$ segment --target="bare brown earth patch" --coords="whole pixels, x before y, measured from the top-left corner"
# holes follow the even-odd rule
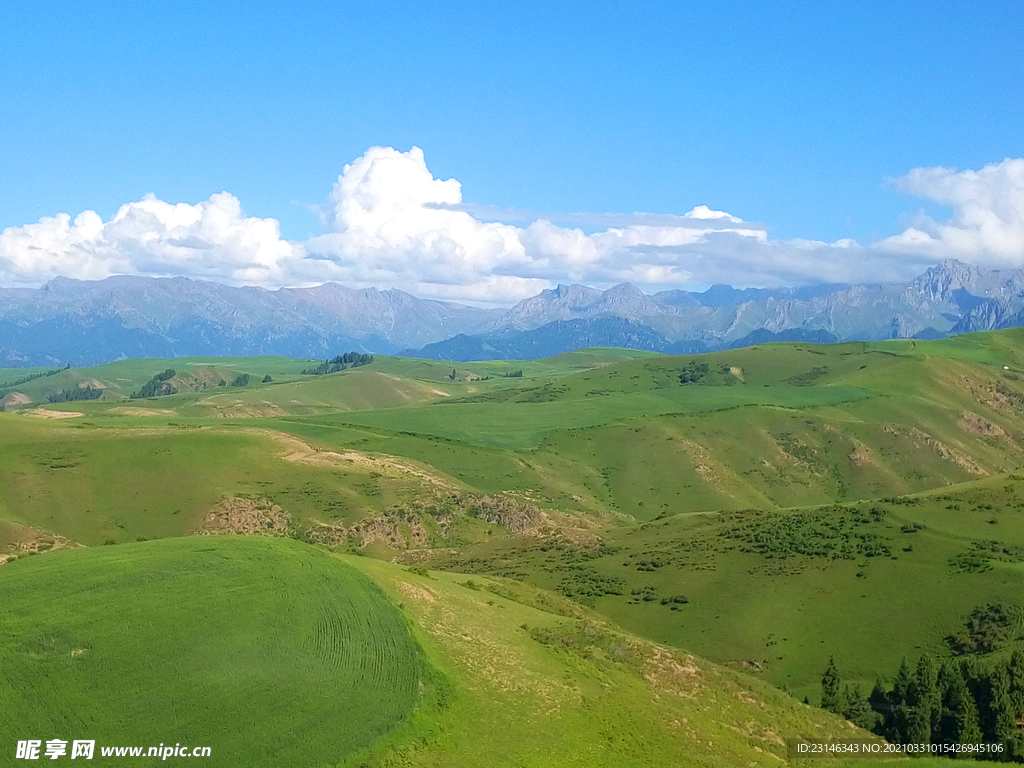
[[[0,565],[23,556],[64,549],[71,549],[81,547],[78,543],[61,536],[30,528],[25,528],[21,534],[19,540],[9,544],[0,551]]]
[[[434,387],[424,386],[423,391],[429,393],[438,397],[442,397],[446,398],[451,397],[451,393],[439,389]],[[378,372],[379,376],[398,382],[404,385],[406,381],[397,376]],[[398,393],[406,399],[411,399],[411,391],[398,390]],[[479,376],[465,379],[468,381],[478,380]]]
[[[220,418],[251,418],[272,417],[285,415],[286,411],[277,404],[266,401],[249,401],[237,399],[227,402],[219,402],[213,398],[209,398],[196,403],[205,409],[204,415]],[[222,400],[226,400],[226,396],[216,396]]]
[[[724,489],[722,474],[713,464],[706,450],[697,443],[680,437],[676,439],[689,456],[696,472],[701,478],[710,484],[716,485]]]
[[[699,694],[701,687],[701,671],[693,657],[683,653],[659,646],[654,646],[651,653],[646,658],[642,676],[657,690],[689,698]]]
[[[435,603],[437,599],[436,595],[428,589],[410,582],[400,581],[396,581],[397,588],[406,596],[410,598],[428,603]]]
[[[120,406],[109,409],[106,413],[110,415],[130,416],[141,417],[168,416],[172,416],[175,412],[167,409],[149,408],[133,406]]]
[[[11,392],[0,400],[0,406],[6,407],[9,406],[16,406],[28,404],[32,401],[28,396],[20,392]]]
[[[599,530],[615,519],[612,515],[591,516],[585,515],[570,515],[563,512],[551,511],[546,511],[547,525],[537,533],[542,537],[558,538],[578,546],[590,547],[601,543],[601,537],[593,530]]]
[[[67,411],[60,411],[43,408],[36,408],[25,412],[28,415],[42,418],[55,419],[63,419],[81,417],[85,415],[81,412]]]
[[[971,474],[980,475],[989,474],[982,468],[969,456],[916,429],[911,429],[912,434],[934,450],[942,459],[950,461]]]
[[[257,500],[233,497],[224,499],[208,512],[198,533],[202,535],[219,534],[263,535],[268,536],[286,536],[291,530],[291,516],[280,507],[265,499]]]
[[[855,466],[864,466],[876,463],[873,454],[865,445],[857,443],[855,449],[847,456]]]
[[[958,421],[958,425],[966,431],[987,436],[1004,436],[1006,433],[1002,428],[991,422],[972,412],[964,411]]]
[[[427,494],[417,500],[389,508],[383,512],[365,517],[350,525],[314,521],[305,531],[308,540],[333,548],[345,546],[363,548],[378,542],[399,553],[396,559],[405,562],[416,562],[455,551],[436,548],[452,535],[453,528],[459,519],[473,518],[503,527],[518,536],[557,539],[583,546],[592,546],[601,540],[591,529],[601,525],[602,521],[588,521],[585,517],[554,511],[545,511],[533,504],[511,496],[466,495],[454,494]]]
[[[364,518],[349,526],[319,522],[314,523],[307,531],[307,537],[312,541],[333,549],[346,544],[351,540],[361,549],[379,541],[394,550],[405,550],[418,547],[426,547],[430,541],[430,535],[421,519],[415,514],[403,509],[398,509]]]
[[[968,390],[977,402],[996,411],[1015,414],[1024,410],[1024,396],[1002,382],[992,380],[963,376],[961,383],[964,388]]]
[[[536,536],[549,520],[548,516],[535,505],[521,501],[511,496],[497,495],[499,496],[474,496],[468,502],[468,514],[478,517],[488,522],[500,524],[512,532],[523,535]]]
[[[884,427],[883,432],[896,436],[905,436],[910,438],[916,447],[927,446],[936,452],[939,457],[952,463],[971,474],[983,476],[990,474],[969,456],[951,447],[922,431],[912,427],[906,430],[902,430],[894,427]]]

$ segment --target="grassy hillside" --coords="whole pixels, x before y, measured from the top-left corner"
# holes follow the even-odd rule
[[[105,399],[122,399],[137,391],[156,374],[170,368],[178,374],[178,382],[194,381],[196,386],[216,387],[223,378],[228,385],[240,374],[247,373],[258,382],[268,375],[273,378],[294,377],[316,362],[278,357],[228,358],[184,357],[173,359],[128,359],[94,367],[58,369],[0,369],[0,393],[18,392],[34,403],[46,403],[47,396],[62,390],[89,386],[105,389]],[[14,384],[19,380],[38,373],[50,373],[20,384]]]
[[[274,432],[160,423],[157,419],[36,419],[16,414],[0,414],[0,520],[12,524],[0,530],[0,556],[6,544],[26,540],[26,530],[55,534],[88,546],[185,535],[203,528],[209,514],[224,498],[266,499],[285,508],[291,518],[291,530],[296,533],[315,521],[346,524],[432,493],[435,476],[412,461],[400,464],[377,462],[361,455],[354,461],[314,450]]]
[[[970,610],[990,602],[1022,604],[1024,473],[1024,333],[1016,330],[929,342],[902,341],[826,346],[768,345],[706,355],[670,357],[611,350],[587,350],[542,361],[457,364],[390,358],[324,377],[300,374],[311,363],[276,359],[133,361],[32,379],[9,391],[0,422],[0,560],[36,551],[181,536],[202,530],[261,533],[488,579],[514,578],[590,607],[572,621],[607,623],[594,640],[583,626],[516,614],[505,640],[521,634],[542,647],[600,657],[616,624],[639,638],[690,651],[813,699],[829,655],[834,655],[845,680],[867,685],[924,651],[948,657],[947,636],[960,630]],[[487,613],[463,577],[454,577],[443,603],[473,605],[472,610],[447,609],[443,633],[430,640],[428,613],[410,616],[437,667],[463,670],[435,644]],[[615,713],[624,722],[648,723],[666,714],[641,704],[652,681],[615,661],[601,672],[640,715]],[[38,406],[61,376],[73,385],[124,379],[96,400]],[[124,399],[167,365],[184,391],[145,399]],[[183,386],[233,372],[251,374],[246,387]],[[562,727],[579,730],[579,749],[601,735],[584,715]],[[541,732],[538,701],[526,696],[521,722]],[[412,764],[444,764],[460,752],[428,750]],[[488,749],[450,722],[467,754]],[[427,584],[436,592],[451,580],[442,573]],[[394,574],[384,565],[373,577],[387,584]],[[634,741],[618,758],[647,748]],[[359,568],[379,567],[362,557]]]
[[[526,492],[552,506],[595,511],[613,509],[645,520],[667,511],[817,504],[920,491],[1015,469],[1024,459],[1020,436],[1024,402],[1014,335],[979,335],[928,344],[924,349],[896,342],[889,351],[874,345],[773,345],[693,357],[650,357],[565,375],[551,382],[525,377],[499,387],[490,381],[473,383],[479,392],[440,398],[435,403],[282,419],[264,424],[331,445],[358,445],[425,461],[481,490]],[[680,376],[695,365],[709,368],[699,379],[681,383]]]
[[[498,574],[521,579],[588,603],[626,628],[665,643],[686,648],[737,669],[745,668],[802,696],[817,697],[820,678],[830,656],[835,656],[846,680],[872,686],[877,675],[891,675],[905,655],[914,658],[924,652],[947,658],[953,654],[945,639],[963,628],[966,616],[975,608],[994,601],[1018,606],[1024,593],[1024,476],[1012,475],[922,495],[815,508],[670,515],[647,523],[605,529],[599,541],[583,547],[543,540],[505,539],[468,547],[458,554],[439,553],[427,562],[439,567]]]
[[[0,368],[0,401],[10,409],[47,403],[50,396],[87,387],[103,389],[102,402],[89,405],[103,412],[114,402],[126,400],[153,377],[169,369],[175,374],[168,380],[180,394],[171,398],[151,398],[130,403],[137,408],[151,408],[159,401],[163,409],[184,407],[183,414],[198,416],[237,417],[313,413],[415,403],[447,396],[473,394],[483,390],[518,387],[523,379],[506,377],[517,372],[530,382],[547,381],[578,371],[654,354],[637,351],[599,348],[560,355],[550,360],[448,364],[444,362],[377,356],[371,368],[351,369],[325,377],[302,375],[302,371],[314,368],[319,361],[272,357],[231,358],[185,357],[170,359],[130,359],[88,368]],[[232,386],[242,374],[250,378],[245,386]]]
[[[152,745],[177,742],[212,747],[211,766],[323,765],[336,763],[369,746],[406,721],[423,697],[426,667],[402,617],[370,579],[323,552],[303,544],[259,538],[200,537],[47,554],[5,565],[0,572],[0,703],[0,737],[8,746],[23,738],[95,739],[98,745]]]
[[[99,745],[182,743],[212,747],[211,766],[316,765],[574,766],[774,765],[784,753],[784,738],[854,736],[853,728],[778,691],[687,655],[636,639],[564,599],[492,578],[473,580],[454,574],[419,574],[366,558],[339,558],[302,543],[262,538],[200,537],[47,554],[18,561],[0,571],[4,595],[0,665],[0,735],[9,743],[37,733],[49,738],[95,738]]]
[[[452,689],[443,709],[420,712],[411,729],[356,763],[369,766],[645,766],[705,766],[776,765],[785,754],[784,738],[800,736],[826,738],[857,736],[855,728],[815,708],[807,707],[767,685],[710,664],[691,655],[646,642],[621,631],[607,621],[562,598],[500,579],[444,573],[416,574],[384,562],[351,557],[346,561],[375,578],[404,607],[430,660],[451,680]]]

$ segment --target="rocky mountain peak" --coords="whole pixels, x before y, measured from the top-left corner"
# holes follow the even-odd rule
[[[578,306],[590,304],[600,296],[601,291],[587,286],[576,284],[567,285],[560,284],[554,289],[542,291],[537,298]]]
[[[594,305],[594,310],[601,313],[609,313],[631,318],[638,318],[659,313],[659,306],[652,298],[643,293],[629,282],[619,284],[605,291]]]
[[[911,290],[922,293],[931,300],[948,300],[952,298],[952,292],[959,289],[965,289],[971,293],[975,293],[972,289],[983,279],[983,271],[976,266],[967,264],[955,259],[948,259],[927,270],[911,284]]]
[[[727,347],[763,330],[771,340],[819,340],[814,334],[822,331],[839,340],[942,336],[954,333],[1024,324],[1024,270],[990,270],[947,259],[909,283],[878,285],[818,285],[795,288],[737,288],[718,284],[701,293],[673,289],[649,296],[628,282],[603,290],[576,284],[561,284],[524,300],[507,311],[419,299],[398,289],[350,288],[333,282],[311,288],[237,288],[200,280],[119,276],[91,282],[56,277],[42,289],[0,289],[0,358],[18,365],[64,363],[89,364],[122,356],[168,356],[194,354],[321,356],[332,350],[358,349],[385,354],[468,334],[502,340],[502,354],[541,354],[578,344],[613,343],[678,352]],[[532,333],[557,322],[542,333]]]

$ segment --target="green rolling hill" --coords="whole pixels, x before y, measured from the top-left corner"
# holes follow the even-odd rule
[[[95,739],[98,745],[150,745],[179,742],[212,747],[212,764],[237,766],[332,764],[365,749],[407,721],[431,690],[422,655],[403,618],[372,580],[320,550],[293,542],[258,538],[198,537],[60,552],[7,565],[0,574],[5,599],[1,611],[0,733],[6,744],[27,738]]]
[[[599,348],[537,361],[456,364],[381,357],[369,365],[319,377],[302,374],[314,363],[273,358],[124,361],[89,369],[69,369],[14,384],[13,371],[0,371],[6,413],[0,413],[0,559],[0,580],[60,561],[102,571],[185,541],[184,559],[199,532],[266,534],[262,539],[215,539],[279,552],[332,550],[346,558],[323,561],[368,574],[401,607],[426,660],[427,689],[460,691],[448,709],[427,696],[383,741],[350,747],[373,765],[472,765],[471,754],[492,754],[495,764],[564,765],[611,732],[623,736],[606,744],[607,765],[654,765],[665,744],[688,744],[707,766],[755,760],[756,748],[781,756],[776,735],[839,727],[768,684],[816,701],[821,671],[834,655],[845,681],[868,687],[923,652],[950,659],[948,637],[962,630],[969,612],[990,602],[1018,607],[1024,593],[1024,472],[1024,331],[1011,330],[932,341],[764,345],[713,354],[673,357]],[[461,646],[485,631],[481,618],[505,628],[477,651],[481,659],[513,658],[539,680],[574,680],[554,722],[573,738],[563,752],[535,715],[547,705],[511,681],[499,692]],[[683,711],[650,703],[651,662],[674,648],[716,680],[709,709]],[[742,689],[762,698],[759,732],[737,741],[720,729],[707,748],[653,722],[703,722]],[[490,734],[508,717],[508,740],[487,746],[460,721],[494,699]],[[175,394],[130,400],[129,395],[166,368],[174,368]],[[104,389],[100,398],[49,404],[48,394],[85,386]],[[1005,657],[1022,643],[1012,637],[992,659]],[[58,589],[46,580],[41,569],[37,595]],[[219,386],[232,376],[249,375],[244,386]],[[598,692],[616,690],[614,707]]]
[[[0,570],[4,598],[0,663],[0,733],[8,744],[37,733],[46,738],[95,739],[98,746],[180,744],[211,746],[209,764],[218,766],[345,765],[596,765],[619,766],[776,764],[785,751],[783,735],[816,738],[857,736],[856,730],[830,715],[803,706],[775,689],[678,652],[633,638],[565,600],[498,580],[422,574],[364,558],[341,558],[298,542],[256,537],[195,537],[54,553],[13,563]],[[96,752],[97,765],[117,764]]]

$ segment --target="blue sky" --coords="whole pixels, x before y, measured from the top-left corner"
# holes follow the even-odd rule
[[[918,168],[976,169],[1024,155],[1024,16],[1017,2],[561,3],[89,3],[5,2],[0,15],[0,229],[92,209],[106,222],[124,205],[151,193],[162,202],[197,204],[224,190],[239,200],[245,216],[277,219],[283,241],[302,242],[328,233],[323,209],[342,170],[373,147],[422,148],[432,177],[462,182],[462,203],[529,210],[588,234],[602,226],[555,216],[558,212],[683,214],[701,204],[763,226],[771,241],[853,239],[863,248],[905,231],[922,209],[936,226],[957,213],[955,207],[901,192],[893,181]],[[609,282],[623,271],[575,272],[562,266],[566,276]],[[677,282],[697,284],[715,275],[688,268]],[[552,282],[561,278],[552,270],[523,272],[523,279]],[[961,253],[929,247],[914,263]],[[485,272],[515,272],[510,263],[487,262]],[[356,258],[326,254],[336,265]],[[403,284],[424,290],[421,276]]]

